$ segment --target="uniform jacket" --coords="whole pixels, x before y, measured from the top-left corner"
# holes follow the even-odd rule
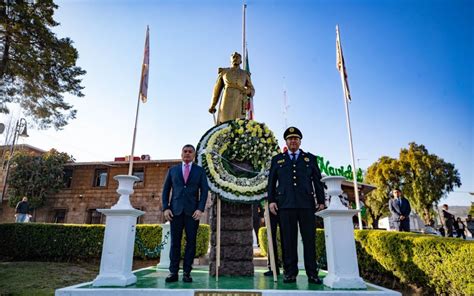
[[[298,208],[310,208],[315,210],[315,196],[318,204],[325,204],[324,186],[321,180],[321,173],[317,164],[316,157],[310,153],[301,150],[296,162],[292,161],[288,152],[282,153],[275,156],[272,159],[268,185],[268,198],[270,203],[276,202],[279,208],[283,209]]]
[[[162,194],[163,212],[167,209],[171,209],[173,215],[179,215],[184,212],[187,215],[191,215],[198,209],[203,212],[204,211],[208,194],[208,187],[207,178],[204,169],[193,163],[190,172],[187,182],[185,184],[182,169],[182,164],[177,165],[170,168],[167,175],[163,188]],[[171,201],[170,198],[170,191],[171,193]]]

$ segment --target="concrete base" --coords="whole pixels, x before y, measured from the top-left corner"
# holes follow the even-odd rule
[[[105,275],[99,275],[94,281],[94,286],[127,286],[132,284],[136,282],[137,278],[134,274],[130,273],[129,275],[109,275],[111,276]]]
[[[227,290],[219,289],[215,290],[191,289],[150,289],[138,288],[126,290],[122,290],[110,288],[81,290],[69,290],[69,288],[65,288],[56,291],[55,296],[83,296],[87,295],[104,296],[133,296],[137,295],[146,296],[185,296],[208,295],[234,295],[238,296],[246,292],[246,296],[250,295],[273,296],[336,296],[388,296],[401,296],[402,294],[391,290],[377,292],[369,291],[315,291],[307,291],[281,290],[277,291],[271,290]],[[207,292],[210,294],[198,294]],[[216,294],[212,294],[213,291]]]
[[[129,286],[120,288],[104,287],[96,287],[92,286],[92,282],[81,284],[56,290],[55,295],[58,296],[93,295],[102,296],[154,295],[159,296],[186,296],[209,295],[234,295],[238,296],[242,295],[281,296],[297,296],[301,295],[308,296],[346,296],[350,295],[355,296],[359,295],[372,296],[402,296],[399,292],[394,291],[368,283],[367,282],[365,290],[354,290],[332,289],[322,285],[308,284],[306,276],[302,270],[297,278],[297,283],[293,284],[286,284],[282,283],[283,277],[280,275],[276,284],[271,277],[266,277],[262,274],[268,269],[264,267],[256,269],[254,277],[234,276],[223,276],[219,277],[219,282],[215,282],[215,277],[210,276],[208,270],[207,266],[197,266],[191,273],[194,281],[191,283],[183,283],[181,280],[182,274],[180,273],[178,282],[174,283],[165,283],[165,278],[169,272],[165,269],[157,269],[154,267],[146,268],[133,272],[137,277],[137,283]],[[320,276],[325,278],[326,273],[321,272]]]
[[[362,278],[352,277],[353,276],[349,277],[346,278],[337,276],[334,274],[328,274],[323,280],[323,284],[334,289],[346,289],[346,287],[351,287],[351,289],[366,289],[366,284],[363,280]]]

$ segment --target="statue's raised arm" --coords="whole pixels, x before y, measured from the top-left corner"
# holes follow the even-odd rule
[[[245,107],[249,96],[253,98],[255,91],[251,82],[250,75],[247,71],[241,69],[240,66],[242,59],[240,53],[234,52],[231,56],[231,68],[218,68],[218,77],[214,88],[212,100],[209,110],[210,113],[216,113],[216,106],[220,99],[219,111],[218,113],[217,124],[230,120],[244,118],[246,113]]]

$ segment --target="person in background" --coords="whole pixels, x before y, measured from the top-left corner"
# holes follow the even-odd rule
[[[463,239],[466,239],[466,237],[465,233],[466,227],[464,223],[463,222],[460,217],[458,217],[455,224],[458,227],[454,227],[456,228],[457,236],[457,238],[463,237]]]
[[[25,196],[24,196],[21,201],[17,203],[15,210],[15,214],[16,220],[15,222],[19,223],[23,223],[29,221],[30,216],[29,215],[29,207],[28,198]]]
[[[474,220],[472,219],[472,215],[468,215],[466,219],[466,223],[467,229],[470,233],[472,238],[473,236],[474,238]]]
[[[410,231],[410,223],[409,216],[411,211],[411,207],[409,201],[403,196],[401,191],[398,187],[392,190],[393,199],[392,197],[389,201],[389,209],[391,213],[390,221],[393,226],[395,230],[402,231],[406,231],[406,232]]]
[[[445,204],[441,207],[444,209],[442,211],[442,215],[444,220],[444,224],[446,232],[447,237],[453,237],[453,228],[455,221],[455,216],[449,212],[448,211],[449,208],[447,204]]]

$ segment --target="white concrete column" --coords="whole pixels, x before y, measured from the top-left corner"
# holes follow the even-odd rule
[[[328,273],[322,282],[327,286],[331,288],[342,289],[366,289],[366,285],[359,273],[354,236],[354,230],[352,218],[359,210],[350,210],[341,203],[338,195],[342,194],[341,184],[345,177],[331,176],[320,179],[328,185],[326,191],[331,198],[330,204],[328,208],[316,214],[324,219],[326,252],[328,268]]]
[[[168,269],[170,264],[170,247],[171,243],[170,226],[169,222],[168,222],[164,224],[161,224],[162,230],[162,237],[161,244],[165,243],[166,236],[167,234],[167,240],[166,244],[164,244],[163,248],[160,253],[160,261],[157,265],[157,269],[158,268]]]
[[[98,211],[106,215],[106,225],[99,274],[93,282],[93,286],[126,286],[136,282],[136,276],[132,274],[132,269],[134,246],[136,231],[136,219],[145,212],[134,209],[131,205],[129,199],[129,195],[133,193],[133,186],[134,182],[139,180],[138,177],[126,175],[118,175],[113,178],[119,182],[117,192],[121,195],[118,202],[110,209],[99,209]]]

